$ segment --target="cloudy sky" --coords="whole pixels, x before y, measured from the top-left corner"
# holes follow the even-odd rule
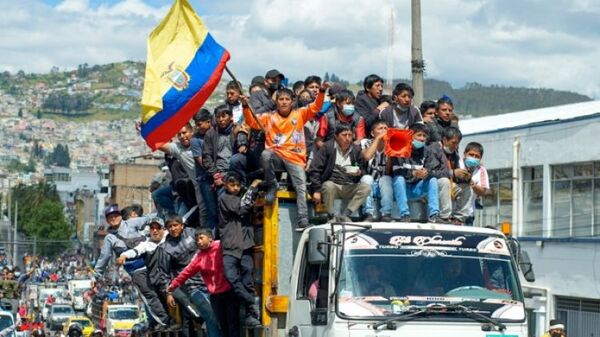
[[[423,49],[427,66],[426,77],[447,80],[457,87],[469,82],[551,88],[575,91],[600,100],[600,0],[521,0],[517,1],[485,0],[423,0],[422,5]],[[408,78],[410,74],[410,0],[189,0],[217,40],[231,52],[230,68],[245,82],[273,67],[278,69],[294,80],[313,74],[321,75],[328,71],[355,83],[371,72],[386,76],[390,11],[395,13],[395,48],[393,54],[394,77]],[[146,36],[166,13],[172,1],[168,0],[0,0],[0,71],[48,72],[52,66],[71,68],[86,62],[91,65],[126,60],[145,60]]]

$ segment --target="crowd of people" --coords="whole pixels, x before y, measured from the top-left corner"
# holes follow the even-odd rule
[[[240,335],[240,322],[249,327],[260,325],[260,314],[252,277],[254,236],[253,222],[257,214],[257,200],[269,204],[275,201],[277,190],[283,186],[292,188],[296,191],[297,212],[295,228],[301,230],[309,225],[308,200],[325,208],[328,220],[351,221],[359,217],[366,221],[412,221],[409,200],[427,198],[428,221],[434,223],[467,224],[472,221],[475,198],[484,194],[488,188],[487,174],[481,163],[483,148],[479,143],[468,143],[459,154],[461,137],[452,100],[445,96],[435,101],[425,101],[418,108],[412,104],[413,88],[403,83],[396,85],[391,96],[383,95],[383,79],[375,74],[364,78],[363,90],[356,94],[339,84],[324,82],[317,76],[312,76],[288,89],[282,83],[285,76],[276,70],[269,70],[265,76],[254,78],[245,96],[240,84],[232,81],[226,85],[226,100],[211,112],[204,107],[194,115],[193,124],[185,124],[177,133],[176,140],[158,148],[165,153],[165,164],[160,175],[153,179],[151,189],[157,212],[146,216],[135,204],[120,211],[118,204],[104,210],[109,229],[95,268],[96,279],[103,277],[112,257],[127,271],[145,303],[154,330],[170,330],[175,325],[168,308],[178,304],[182,310],[182,327],[185,337],[193,333],[194,321],[202,320],[210,337],[236,337]],[[409,136],[405,155],[386,155],[390,132],[402,131]],[[344,210],[336,211],[336,199],[343,199]],[[400,217],[391,217],[395,201]]]
[[[435,101],[423,101],[418,108],[413,103],[414,90],[404,82],[396,85],[391,95],[383,95],[383,78],[373,74],[364,78],[362,90],[356,94],[342,85],[322,82],[318,76],[308,76],[305,81],[296,82],[291,90],[282,85],[284,75],[274,69],[253,79],[246,97],[239,82],[229,82],[226,87],[226,99],[211,112],[203,107],[194,117],[193,124],[185,124],[177,134],[177,140],[159,147],[166,159],[164,174],[155,179],[151,187],[153,198],[159,210],[185,216],[192,209],[198,210],[199,227],[215,229],[219,223],[218,200],[226,192],[225,181],[231,178],[237,180],[243,188],[256,179],[261,179],[259,189],[266,192],[265,201],[271,204],[281,183],[277,178],[284,171],[297,196],[297,228],[301,229],[309,225],[307,192],[313,203],[323,205],[330,220],[349,221],[358,217],[368,221],[410,221],[416,216],[410,213],[409,200],[427,198],[428,221],[434,223],[469,224],[473,222],[475,200],[489,189],[488,175],[482,163],[484,150],[481,144],[474,142],[467,144],[460,153],[461,134],[451,98],[444,96]],[[410,129],[412,137],[409,152],[401,156],[386,156],[386,143],[390,132]],[[336,209],[335,199],[344,199],[345,209]],[[394,205],[400,213],[392,218]]]

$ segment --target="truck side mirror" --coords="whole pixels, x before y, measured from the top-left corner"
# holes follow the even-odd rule
[[[328,255],[329,249],[328,245],[327,230],[323,228],[315,228],[310,230],[309,234],[308,247],[308,263],[314,265],[320,265],[326,263],[328,260]]]
[[[529,282],[533,282],[535,281],[535,277],[532,264],[529,256],[527,252],[521,249],[520,253],[520,257],[518,263],[519,263],[519,267],[525,279]]]

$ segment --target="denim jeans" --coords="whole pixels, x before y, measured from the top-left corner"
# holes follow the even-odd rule
[[[380,199],[380,206],[379,215],[382,216],[391,214],[393,202],[392,176],[381,176],[376,182],[371,175],[366,175],[361,178],[361,182],[371,186],[371,192],[367,198],[363,207],[364,214],[374,215],[374,210],[375,204],[374,199],[376,198]]]
[[[211,229],[217,228],[218,220],[218,214],[216,194],[212,187],[212,183],[209,177],[205,176],[205,177],[198,178],[198,186],[204,203],[206,208],[207,214],[207,226]]]
[[[209,295],[205,292],[197,289],[191,292],[191,301],[199,312],[205,322],[208,335],[208,337],[221,337],[221,333],[220,326],[212,307],[210,302]]]
[[[175,211],[174,205],[175,199],[172,193],[172,189],[170,185],[166,185],[157,189],[152,192],[152,198],[159,213],[166,213]]]
[[[393,176],[393,191],[399,210],[401,216],[410,215],[408,204],[408,200],[417,199],[427,195],[428,205],[428,215],[431,217],[439,214],[439,197],[437,179],[433,177],[413,183],[406,183],[404,176]]]

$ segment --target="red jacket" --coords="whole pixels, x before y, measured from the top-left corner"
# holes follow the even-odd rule
[[[212,242],[208,249],[203,250],[199,250],[192,260],[176,278],[171,281],[170,287],[174,289],[179,287],[185,283],[189,278],[200,272],[201,275],[205,283],[210,294],[218,294],[223,293],[232,289],[231,286],[225,277],[223,267],[223,256],[220,241],[217,240]]]

